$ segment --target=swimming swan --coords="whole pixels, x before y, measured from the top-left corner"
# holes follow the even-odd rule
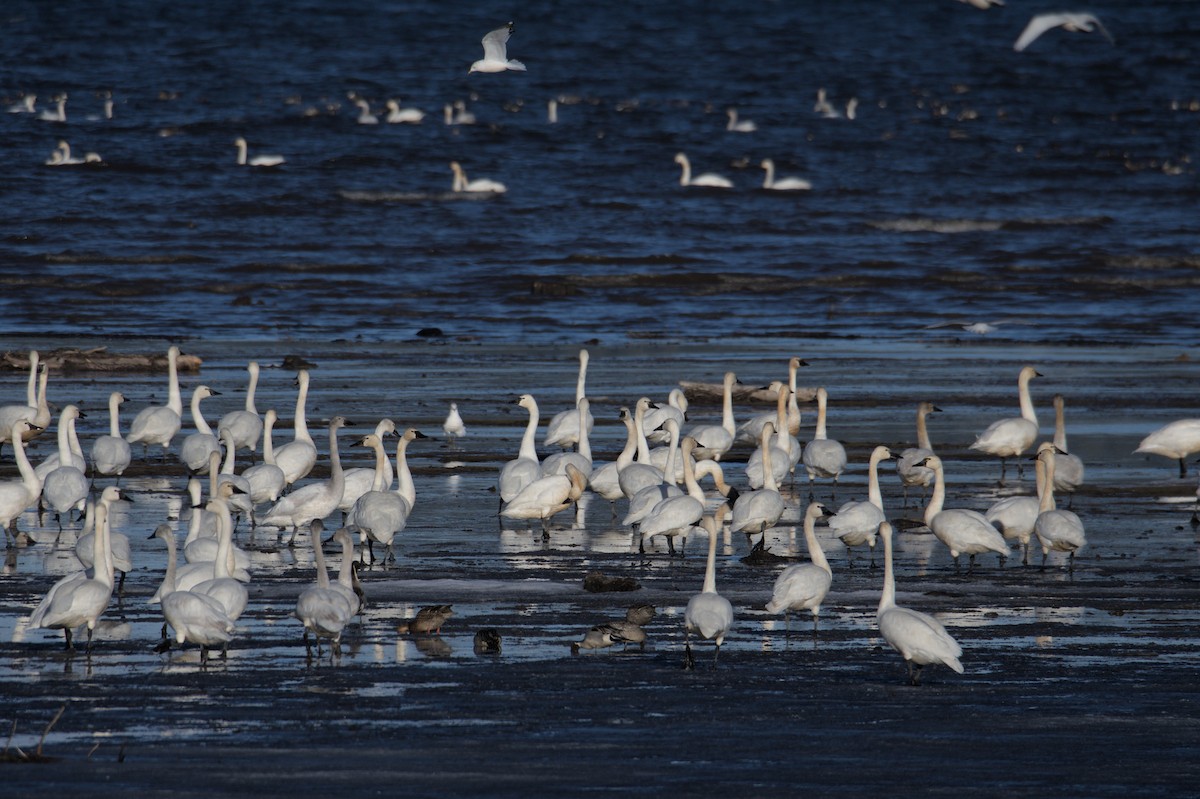
[[[454,174],[453,185],[453,191],[457,193],[465,192],[482,193],[504,193],[508,190],[503,183],[485,178],[468,181],[463,169],[458,162],[454,161],[449,165]]]
[[[764,159],[759,166],[766,171],[762,188],[766,190],[785,191],[808,190],[812,189],[812,184],[808,181],[800,178],[788,177],[778,179],[774,178],[775,170],[774,162],[770,159]]]
[[[726,112],[728,119],[726,130],[732,132],[739,132],[744,133],[755,132],[758,126],[751,120],[738,120],[738,111],[734,108],[729,108]]]
[[[416,108],[401,108],[397,100],[393,99],[386,100],[386,105],[389,110],[385,120],[389,123],[394,124],[400,123],[419,124],[424,118],[426,113]]]
[[[237,137],[234,143],[238,151],[237,160],[237,165],[244,166],[248,165],[254,167],[274,167],[286,163],[285,158],[281,155],[272,154],[266,155],[258,155],[252,158],[247,159],[248,147],[246,140],[242,137]]]
[[[675,155],[674,160],[682,169],[680,180],[680,185],[686,187],[691,186],[717,188],[732,188],[733,184],[728,179],[713,173],[704,173],[692,178],[690,161],[684,153],[680,152]]]

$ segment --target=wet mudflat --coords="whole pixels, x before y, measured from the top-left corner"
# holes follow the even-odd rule
[[[1166,421],[1193,414],[1195,367],[1170,352],[1132,348],[1022,347],[949,338],[919,344],[871,345],[788,342],[786,346],[668,342],[590,347],[595,460],[613,460],[624,439],[616,410],[644,393],[661,399],[678,380],[716,380],[729,368],[751,384],[777,378],[793,353],[811,360],[799,382],[830,388],[830,434],[845,443],[852,465],[838,488],[818,482],[816,499],[832,505],[866,496],[866,455],[875,444],[911,444],[915,402],[932,398],[944,411],[929,422],[935,447],[947,464],[950,504],[982,510],[1002,495],[1032,492],[1032,470],[997,487],[998,464],[965,448],[990,420],[1016,413],[1016,371],[1027,361],[1044,373],[1032,387],[1046,437],[1052,393],[1067,395],[1071,448],[1088,464],[1087,482],[1073,501],[1090,539],[1070,574],[1062,560],[980,557],[973,573],[957,572],[944,546],[918,526],[897,535],[899,602],[938,616],[964,647],[965,675],[930,667],[919,687],[906,685],[903,662],[878,635],[874,620],[883,574],[862,551],[850,567],[845,549],[824,526],[817,531],[835,572],[817,635],[807,615],[785,622],[762,609],[780,566],[749,567],[744,535],[722,539],[716,581],[735,608],[735,625],[714,667],[710,643],[696,643],[697,669],[683,671],[683,608],[703,581],[705,539],[697,536],[673,559],[659,542],[639,556],[604,500],[594,496],[553,520],[547,542],[539,528],[497,521],[493,478],[515,451],[526,418],[510,399],[529,390],[548,416],[572,402],[577,347],[494,347],[475,343],[305,346],[183,343],[206,361],[200,375],[184,375],[184,396],[202,382],[222,390],[211,415],[241,406],[246,359],[278,363],[289,353],[315,362],[308,417],[322,457],[312,480],[328,471],[322,423],[337,412],[355,421],[340,443],[347,465],[369,465],[369,451],[351,444],[384,414],[436,437],[409,449],[419,498],[392,565],[363,571],[369,609],[347,632],[342,657],[306,659],[293,609],[298,592],[313,579],[311,542],[302,532],[294,547],[281,546],[275,529],[239,527],[237,541],[252,554],[254,582],[229,658],[201,668],[195,648],[155,654],[162,617],[146,600],[161,579],[165,553],[145,536],[166,518],[186,529],[185,478],[177,460],[140,462],[122,482],[135,503],[119,507],[115,526],[134,543],[135,570],[104,616],[91,655],[63,653],[60,632],[27,629],[28,614],[55,578],[77,567],[71,552],[78,527],[26,514],[18,524],[36,543],[8,551],[0,591],[0,679],[16,746],[29,751],[59,706],[68,709],[45,740],[52,763],[0,765],[14,795],[84,786],[135,789],[139,795],[378,793],[529,796],[591,791],[859,795],[907,790],[976,795],[1190,795],[1200,770],[1200,603],[1197,535],[1188,521],[1196,484],[1163,459],[1130,455],[1140,437]],[[89,411],[84,442],[107,429],[103,403],[116,385],[131,399],[125,419],[166,391],[163,375],[54,375],[49,396]],[[569,654],[569,643],[635,601],[657,605],[646,647]],[[789,512],[766,540],[772,552],[789,559],[806,556],[798,519],[809,495],[804,479],[785,491]],[[424,604],[453,603],[455,612],[440,636],[400,635],[394,626]],[[288,439],[293,374],[265,369],[258,408],[277,407],[285,420],[276,437]],[[635,593],[584,592],[583,577],[594,570],[639,581]],[[458,401],[470,433],[454,448],[443,442],[439,425],[450,400]],[[905,505],[890,466],[881,480],[889,518],[917,519],[921,508]],[[475,655],[472,635],[489,626],[504,636],[501,655]],[[741,445],[724,460],[728,480],[744,487]],[[692,424],[719,418],[719,407],[697,403],[689,413]],[[5,373],[4,396],[20,396],[24,377]],[[812,406],[805,406],[801,441],[812,435]],[[769,409],[738,404],[737,417]],[[34,462],[54,448],[42,438]],[[159,342],[128,342],[145,352]]]

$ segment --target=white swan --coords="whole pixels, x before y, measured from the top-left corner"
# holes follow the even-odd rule
[[[13,443],[14,456],[20,475],[20,479],[0,481],[0,523],[6,531],[6,542],[16,542],[18,533],[15,522],[23,512],[37,501],[42,489],[42,484],[26,455],[23,440],[23,432],[31,424],[23,419],[12,424],[10,429]]]
[[[739,120],[737,108],[728,108],[726,112],[728,119],[726,127],[726,131],[735,132],[748,133],[757,131],[757,126],[752,120]]]
[[[652,464],[650,453],[644,431],[644,420],[646,413],[653,405],[648,397],[642,397],[636,402],[633,420],[636,440],[636,454],[633,461],[617,471],[618,484],[623,494],[630,500],[642,489],[662,483],[664,479],[664,472]]]
[[[215,514],[218,520],[218,547],[212,562],[212,576],[195,584],[190,590],[213,598],[220,604],[227,618],[231,621],[236,621],[244,611],[248,601],[248,592],[244,583],[233,576],[237,570],[235,563],[232,536],[233,524],[228,504],[223,497],[219,496],[211,499],[207,507],[208,511]]]
[[[835,113],[832,105],[828,102],[826,88],[820,87],[817,92],[817,99],[813,107],[813,111],[824,116],[828,116]]]
[[[760,446],[761,458],[762,483],[761,488],[739,495],[733,505],[731,528],[732,532],[745,532],[748,537],[753,533],[762,533],[762,538],[756,546],[761,549],[765,541],[765,531],[777,523],[785,508],[784,502],[778,488],[776,473],[773,467],[774,459],[785,454],[773,447],[771,442],[775,432],[774,425],[769,422],[762,429]]]
[[[401,108],[397,100],[390,99],[385,102],[388,109],[386,121],[392,124],[402,123],[413,124],[417,124],[421,123],[426,113],[416,108]]]
[[[262,167],[274,167],[287,163],[283,155],[271,154],[258,155],[252,158],[247,159],[248,151],[248,146],[246,140],[242,137],[237,137],[234,142],[238,152],[237,159],[237,165],[241,166]]]
[[[492,193],[498,194],[507,192],[506,186],[501,182],[485,178],[473,180],[468,180],[462,167],[456,160],[449,165],[454,174],[453,185],[453,192]]]
[[[55,511],[61,531],[61,515],[73,509],[82,513],[89,491],[89,483],[82,470],[74,466],[69,441],[69,429],[75,418],[79,418],[80,412],[76,405],[68,405],[62,411],[57,432],[59,461],[60,465],[49,472],[42,482],[42,495],[47,505]]]
[[[174,630],[176,643],[181,645],[189,641],[201,647],[201,665],[207,664],[209,647],[225,647],[232,639],[235,624],[225,614],[220,604],[213,598],[203,594],[175,589],[176,573],[176,546],[174,536],[169,525],[161,523],[150,537],[163,539],[167,546],[168,555],[165,575],[158,593],[162,596],[161,609],[166,623]],[[163,652],[170,646],[164,629],[164,642],[159,646]]]
[[[792,177],[775,179],[775,165],[772,159],[763,159],[760,164],[761,168],[765,170],[764,182],[762,186],[763,190],[785,191],[812,190],[812,184],[808,180]]]
[[[591,432],[595,423],[591,412],[581,413],[578,402],[586,397],[586,380],[589,361],[589,352],[585,349],[581,349],[578,354],[579,364],[575,394],[575,404],[571,409],[559,412],[550,419],[543,442],[543,446],[558,446],[564,449],[572,447],[578,443],[580,431],[580,416],[586,421],[587,432]]]
[[[667,537],[669,552],[674,553],[674,537],[687,534],[703,518],[705,496],[695,477],[693,453],[696,447],[696,441],[689,436],[683,439],[680,445],[686,493],[661,499],[638,524],[639,551],[644,552],[644,543],[658,534]]]
[[[178,380],[177,363],[180,352],[177,346],[172,345],[168,350],[168,403],[164,406],[149,406],[143,409],[135,416],[126,439],[130,444],[142,443],[144,449],[152,444],[162,445],[164,458],[174,436],[181,428],[183,408]]]
[[[868,544],[871,552],[871,565],[874,566],[874,550],[879,524],[886,520],[878,476],[878,466],[881,461],[894,457],[887,446],[875,446],[869,461],[868,501],[854,501],[843,504],[828,524],[830,528],[847,547],[849,553],[852,547]]]
[[[577,438],[577,452],[563,451],[549,455],[541,464],[541,472],[543,476],[565,473],[565,468],[568,463],[575,465],[586,477],[592,473],[592,454],[589,435],[589,425],[585,424],[578,429]],[[585,397],[581,397],[577,404],[577,418],[581,417],[588,420],[591,416],[589,400]]]
[[[207,573],[200,575],[195,581],[190,577],[186,578],[189,588],[197,582],[215,575],[214,565],[221,547],[221,520],[218,513],[211,504],[205,506],[200,504],[201,492],[199,481],[194,478],[189,481],[188,489],[193,505],[183,552],[189,568],[193,564],[206,564]],[[228,565],[229,570],[243,581],[249,581],[250,558],[247,553],[231,543],[230,549],[232,560]],[[231,489],[218,485],[216,495],[228,502],[242,496]]]
[[[179,457],[190,474],[207,474],[209,470],[210,456],[213,452],[220,453],[220,443],[202,414],[200,404],[203,399],[220,395],[220,392],[215,391],[206,385],[200,385],[193,391],[190,406],[191,413],[196,432],[189,435],[183,440]]]
[[[221,462],[218,451],[210,454],[210,478],[215,477],[215,482],[210,480],[213,486],[210,490],[215,494],[215,487],[225,483],[230,483],[238,489],[229,500],[230,507],[241,516],[253,517],[254,504],[250,496],[252,488],[247,478],[236,473],[236,447],[232,432],[227,428],[221,427],[218,432],[218,438],[224,449],[224,458]]]
[[[1062,12],[1041,14],[1033,16],[1014,44],[1013,49],[1018,52],[1022,51],[1043,34],[1057,26],[1071,32],[1089,32],[1098,31],[1111,43],[1115,43],[1112,37],[1095,15],[1085,12]]]
[[[815,477],[832,477],[835,489],[839,478],[847,463],[846,453],[842,444],[838,441],[827,437],[826,423],[828,396],[824,387],[819,387],[816,393],[818,404],[818,414],[813,439],[803,450],[802,459],[808,475],[811,495],[812,491],[812,483]]]
[[[343,594],[331,589],[320,538],[324,526],[318,518],[311,521],[311,538],[313,545],[316,570],[316,584],[305,589],[296,602],[295,615],[304,625],[304,642],[307,654],[311,659],[310,631],[317,640],[319,655],[321,638],[326,638],[332,641],[333,655],[340,655],[340,640],[342,632],[357,611]]]
[[[108,486],[102,492],[98,503],[87,502],[85,520],[83,527],[74,547],[75,555],[86,568],[93,568],[94,564],[95,508],[97,504],[104,506],[108,520],[108,544],[114,571],[121,573],[117,588],[118,593],[122,591],[126,575],[133,569],[131,546],[128,536],[112,530],[112,521],[113,503],[119,500],[132,501],[115,486]]]
[[[638,526],[660,501],[672,496],[680,496],[683,492],[678,488],[677,481],[683,479],[683,467],[679,460],[679,448],[680,438],[678,426],[672,418],[665,425],[669,435],[665,460],[653,467],[660,479],[656,482],[650,482],[655,472],[647,471],[638,477],[647,483],[641,487],[630,497],[626,515],[621,521],[622,526]]]
[[[448,126],[455,125],[470,125],[476,123],[476,118],[474,114],[467,110],[465,101],[459,100],[452,104],[445,104],[443,108],[444,124]]]
[[[87,472],[87,465],[77,432],[76,424],[77,419],[88,418],[85,414],[77,408],[64,416],[65,409],[60,413],[59,424],[59,434],[65,432],[68,447],[69,459],[66,463],[82,472]],[[57,445],[55,451],[48,456],[34,468],[40,480],[44,482],[46,477],[63,463]]]
[[[357,579],[355,545],[349,530],[341,528],[334,533],[331,540],[342,546],[342,558],[337,579],[329,584],[330,589],[341,594],[351,606],[356,614],[361,614],[365,607],[365,595]]]
[[[904,488],[904,505],[908,506],[908,488],[919,486],[924,490],[935,480],[933,470],[919,464],[927,457],[934,454],[928,432],[926,418],[931,413],[942,411],[931,402],[923,401],[918,404],[916,423],[918,446],[903,449],[897,461],[897,470]]]
[[[680,185],[686,187],[690,186],[716,188],[732,188],[732,182],[725,177],[712,173],[704,173],[692,178],[690,161],[684,153],[680,152],[675,155],[674,160],[682,169],[680,180]]]
[[[1001,419],[994,422],[970,445],[970,449],[980,451],[1000,457],[1002,467],[999,484],[1004,485],[1007,458],[1021,455],[1036,439],[1039,429],[1037,419],[1030,394],[1029,383],[1033,378],[1041,376],[1032,365],[1021,368],[1018,379],[1018,391],[1021,416]]]
[[[1084,482],[1085,466],[1079,457],[1069,453],[1065,428],[1064,412],[1065,398],[1060,394],[1055,394],[1053,400],[1055,412],[1055,425],[1054,444],[1058,451],[1056,459],[1055,484],[1053,489],[1070,494],[1072,503],[1074,491]]]
[[[726,371],[723,382],[722,418],[721,425],[702,425],[693,428],[686,434],[697,441],[696,458],[701,459],[710,458],[717,461],[732,447],[737,430],[733,415],[732,398],[733,386],[738,382],[735,373]]]
[[[65,123],[67,120],[65,110],[65,104],[69,96],[66,93],[58,95],[54,98],[55,106],[55,110],[43,110],[39,115],[39,119],[44,121]]]
[[[791,357],[788,363],[788,385],[789,394],[787,402],[787,430],[790,435],[794,436],[798,435],[801,423],[801,415],[796,394],[797,390],[797,373],[799,368],[809,364],[799,357]],[[778,411],[756,414],[737,426],[736,439],[749,444],[756,444],[760,436],[762,425],[769,421],[777,424],[778,416]]]
[[[558,100],[553,98],[547,102],[547,120],[548,124],[556,124],[558,121]]]
[[[690,645],[690,635],[695,632],[705,639],[713,639],[715,644],[714,665],[718,660],[720,648],[734,621],[734,615],[731,603],[717,592],[715,570],[715,557],[718,534],[723,524],[724,504],[717,512],[717,516],[704,516],[701,522],[709,537],[705,576],[702,592],[691,597],[685,609],[685,664],[690,668],[694,662]]]
[[[1175,421],[1151,433],[1141,441],[1134,453],[1147,453],[1160,455],[1178,460],[1181,480],[1187,476],[1186,458],[1200,450],[1200,417]]]
[[[457,404],[451,401],[449,410],[442,426],[443,431],[449,444],[453,445],[455,438],[466,436],[466,431],[465,424],[459,412]]]
[[[958,558],[960,554],[969,554],[970,562],[968,572],[973,568],[976,555],[991,551],[1001,556],[1001,564],[1010,551],[1004,538],[984,515],[976,511],[964,509],[943,509],[946,487],[943,464],[940,458],[935,455],[926,458],[922,463],[935,471],[935,484],[932,498],[924,514],[924,520],[936,537],[948,547],[955,563],[956,571],[959,567]]]
[[[526,71],[526,67],[520,62],[507,57],[507,43],[516,27],[511,21],[506,25],[492,31],[485,35],[481,41],[484,51],[484,57],[471,65],[468,74],[476,72],[494,73],[508,70],[519,71]]]
[[[1078,515],[1068,510],[1055,509],[1054,482],[1057,452],[1053,444],[1048,443],[1039,448],[1038,458],[1045,466],[1045,477],[1038,516],[1035,525],[1034,530],[1043,551],[1042,569],[1045,569],[1046,560],[1050,551],[1064,552],[1068,553],[1068,570],[1072,572],[1075,554],[1086,545],[1086,537],[1083,524]]]
[[[290,485],[294,482],[308,475],[316,463],[317,451],[307,427],[306,414],[306,404],[309,388],[310,378],[307,370],[302,369],[297,373],[296,383],[298,390],[294,422],[294,434],[293,441],[286,443],[275,451],[275,463],[283,471],[286,485]]]
[[[115,475],[119,478],[131,462],[131,449],[128,442],[121,436],[119,424],[119,408],[126,398],[119,392],[112,392],[109,399],[110,431],[109,436],[100,436],[93,443],[91,453],[92,467],[98,473],[104,475]]]
[[[612,503],[624,496],[620,486],[619,475],[620,471],[631,464],[637,450],[637,438],[635,424],[628,408],[622,407],[620,411],[620,419],[625,426],[627,435],[625,445],[615,461],[594,467],[588,482],[590,490]],[[611,507],[615,519],[615,503]]]
[[[359,110],[358,116],[356,120],[358,124],[367,125],[375,125],[379,124],[379,118],[370,111],[370,106],[367,100],[360,97],[352,96],[351,98]]]
[[[498,476],[498,489],[501,505],[507,504],[519,494],[521,490],[541,476],[540,466],[535,445],[535,440],[539,418],[538,405],[531,394],[522,394],[515,404],[528,410],[529,416],[517,457],[505,463]]]
[[[250,485],[250,500],[253,505],[269,502],[274,503],[282,493],[286,483],[284,473],[275,462],[272,435],[277,415],[275,409],[268,409],[264,416],[263,438],[263,461],[246,469],[242,475]]]
[[[344,475],[340,460],[337,436],[337,431],[348,424],[345,418],[339,415],[330,420],[328,433],[331,470],[329,479],[308,484],[281,498],[268,512],[261,523],[275,526],[292,528],[292,533],[288,540],[289,545],[293,542],[299,527],[315,520],[323,520],[336,509],[344,490]]]
[[[824,517],[838,518],[836,514],[826,509],[821,503],[815,502],[809,504],[804,517],[803,529],[811,563],[797,564],[786,567],[777,578],[774,585],[772,598],[764,607],[770,614],[785,613],[785,625],[789,611],[810,610],[813,617],[813,630],[817,630],[821,605],[832,584],[832,570],[815,534],[815,524],[818,519]]]
[[[0,431],[0,444],[12,441],[11,434],[15,424],[22,421],[30,423],[21,427],[22,440],[27,442],[39,435],[48,427],[53,417],[46,396],[48,380],[48,370],[45,364],[37,364],[37,352],[32,352],[31,357],[31,374],[37,373],[37,388],[31,403],[24,405],[11,405],[0,408]]]
[[[769,423],[775,432],[769,448],[774,450],[771,465],[776,485],[782,484],[802,457],[802,447],[797,439],[788,432],[788,406],[791,396],[790,390],[782,384],[776,386],[777,398],[777,409],[774,421]],[[745,471],[750,487],[756,489],[764,486],[764,448],[760,445],[747,461]],[[765,425],[760,425],[760,437]]]
[[[27,94],[22,97],[20,101],[9,105],[7,109],[8,113],[36,113],[36,104],[37,94]]]
[[[684,425],[689,404],[685,393],[680,388],[673,388],[668,395],[667,405],[657,405],[653,408],[647,410],[643,420],[643,427],[648,443],[662,444],[668,440],[668,436],[663,426],[667,418],[673,418],[681,430]]]
[[[1028,565],[1029,545],[1040,509],[1040,501],[1044,488],[1045,473],[1044,462],[1039,459],[1035,465],[1037,492],[1035,496],[1012,496],[1003,498],[994,503],[984,514],[985,518],[999,530],[1005,539],[1017,541],[1023,552],[1023,565]]]
[[[396,450],[396,472],[399,478],[396,491],[391,490],[391,480],[385,476],[384,465],[388,459],[381,440],[374,433],[363,438],[363,444],[374,449],[376,454],[375,487],[358,498],[347,518],[346,528],[359,531],[362,543],[366,544],[371,563],[374,563],[373,542],[380,542],[386,549],[384,563],[395,560],[393,545],[395,536],[405,528],[416,500],[415,486],[407,461],[407,447],[414,440],[428,437],[413,428],[409,428],[400,435]]]
[[[922,669],[930,664],[943,664],[960,674],[965,670],[959,660],[963,649],[937,620],[924,613],[896,605],[893,558],[892,527],[886,521],[880,525],[878,536],[883,539],[885,566],[884,585],[877,611],[877,624],[883,637],[906,661],[911,685],[919,685]]]
[[[559,474],[538,478],[527,485],[501,509],[500,516],[512,519],[541,519],[543,540],[550,538],[547,523],[550,517],[569,507],[578,500],[586,486],[587,476],[572,464],[567,464],[565,474]]]
[[[244,409],[228,412],[221,417],[218,423],[218,429],[226,428],[232,433],[236,447],[256,451],[263,428],[263,422],[256,408],[255,397],[260,371],[259,364],[255,361],[250,361],[247,366],[249,379]]]
[[[360,497],[372,490],[390,491],[395,475],[390,459],[384,454],[383,459],[371,467],[357,467],[344,470],[344,490],[337,507],[342,511],[343,515],[348,514]],[[396,428],[393,420],[386,418],[378,421],[373,433],[381,450],[386,436],[395,434]],[[371,446],[364,437],[359,443],[364,446]]]
[[[110,602],[113,591],[113,567],[109,546],[107,509],[101,504],[96,507],[92,578],[88,578],[81,572],[64,577],[53,586],[31,616],[30,628],[63,629],[66,649],[73,650],[72,636],[74,628],[87,624],[87,652],[91,649],[93,634],[99,618]]]

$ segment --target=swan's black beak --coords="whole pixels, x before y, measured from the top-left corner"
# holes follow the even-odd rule
[[[941,408],[936,406],[932,406],[934,407],[931,407],[931,412],[943,412]]]
[[[414,438],[419,439],[430,438],[419,431],[415,430],[413,432]]]

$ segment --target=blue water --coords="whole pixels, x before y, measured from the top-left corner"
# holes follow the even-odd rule
[[[0,84],[4,107],[36,92],[39,112],[66,91],[67,123],[47,122],[28,114],[0,113],[5,173],[0,185],[0,332],[9,333],[180,335],[214,338],[410,339],[423,327],[486,340],[565,341],[704,333],[896,337],[956,335],[957,328],[922,329],[937,322],[1021,319],[992,335],[1037,342],[1161,343],[1193,331],[1197,262],[1196,167],[1200,41],[1191,3],[1092,5],[1117,41],[1054,29],[1021,54],[1010,47],[1034,9],[1016,4],[984,12],[947,0],[907,3],[622,4],[530,3],[521,7],[509,51],[529,72],[467,75],[483,33],[508,20],[507,6],[382,2],[158,3],[6,2]],[[365,97],[378,115],[389,97],[428,112],[423,125],[359,125],[349,92]],[[450,160],[509,186],[504,196],[471,201],[451,193]],[[673,155],[734,180],[730,191],[682,188]],[[235,166],[233,139],[242,134],[254,152],[285,154],[287,164],[272,171]],[[795,194],[761,191],[761,158],[814,186]],[[104,163],[66,168],[43,165],[60,138]],[[819,86],[838,110],[858,97],[857,119],[826,119],[812,110]],[[461,99],[478,118],[474,126],[444,126],[441,107]],[[759,125],[753,134],[725,132],[727,106]],[[102,119],[101,90],[114,94],[114,119]],[[559,97],[559,123],[547,124],[546,103]]]

